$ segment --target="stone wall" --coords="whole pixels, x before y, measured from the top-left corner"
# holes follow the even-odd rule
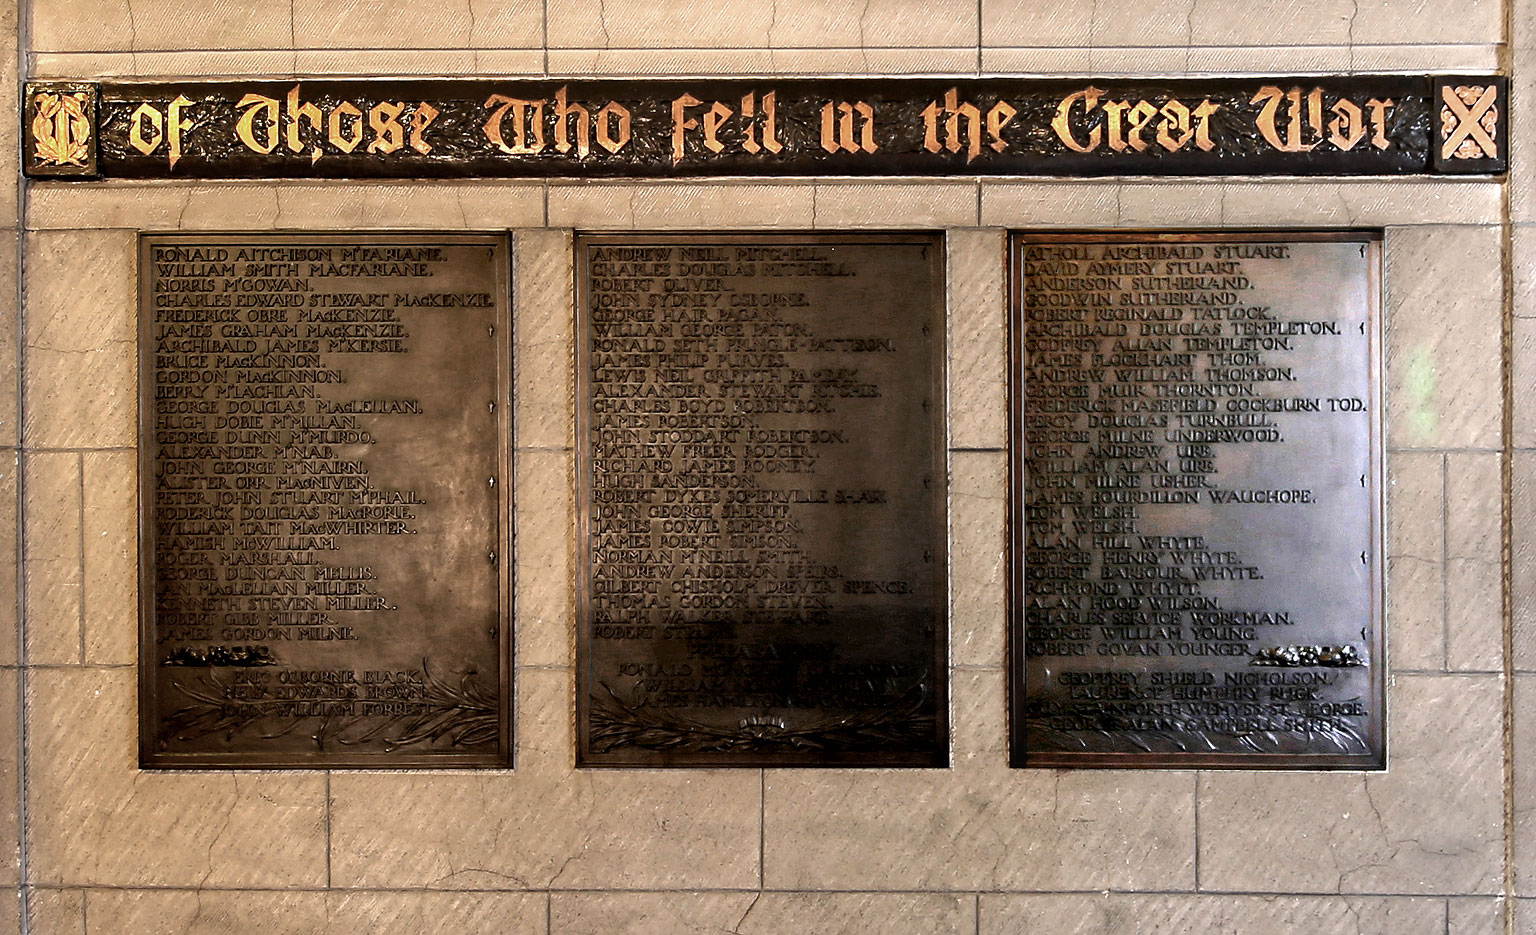
[[[19,535],[0,537],[0,563],[20,562],[18,577],[1,576],[0,709],[0,870],[5,887],[0,929],[52,933],[850,933],[1289,932],[1397,935],[1536,933],[1536,471],[1536,160],[1519,151],[1536,129],[1534,104],[1514,111],[1515,167],[1510,180],[1323,180],[580,183],[555,182],[26,184],[0,192],[0,279],[23,298],[0,306],[0,442],[16,456],[0,474],[0,506]],[[1385,227],[1390,769],[1384,773],[1009,770],[1006,765],[1004,642],[1004,230],[1258,227]],[[514,230],[516,363],[516,770],[139,772],[136,767],[135,245],[138,230]],[[948,235],[952,768],[947,770],[574,770],[572,738],[573,559],[572,230],[941,229]],[[1510,70],[1517,107],[1536,98],[1536,0],[867,0],[862,5],[795,0],[452,0],[388,3],[363,0],[25,0],[0,12],[19,40],[0,65],[0,99],[17,100],[16,77],[375,74],[384,75],[915,74],[1166,75]],[[0,152],[17,152],[15,110],[0,122]]]

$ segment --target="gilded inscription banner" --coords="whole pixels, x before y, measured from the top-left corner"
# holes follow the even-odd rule
[[[291,79],[279,81],[43,82],[28,84],[24,105],[24,172],[35,178],[274,178],[843,176],[1318,175],[1498,174],[1507,170],[1508,88],[1504,76],[1367,75],[1155,80],[1006,78],[569,80],[557,78],[486,80]]]

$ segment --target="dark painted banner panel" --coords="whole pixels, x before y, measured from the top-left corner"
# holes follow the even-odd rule
[[[890,78],[593,80],[539,79],[327,79],[125,82],[40,82],[27,85],[23,169],[36,178],[624,178],[894,176],[1186,176],[1490,174],[1506,170],[1507,80],[1497,76],[1358,75],[1191,79]]]

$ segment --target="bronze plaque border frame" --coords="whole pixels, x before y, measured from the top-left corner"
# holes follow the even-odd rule
[[[315,231],[282,229],[270,231],[139,231],[136,258],[137,417],[137,450],[139,631],[138,672],[138,766],[144,770],[311,769],[506,769],[514,766],[515,665],[514,600],[515,557],[513,423],[513,268],[514,249],[510,233],[418,230]],[[499,488],[496,510],[502,554],[498,555],[498,688],[500,696],[498,754],[317,754],[318,762],[296,762],[293,756],[258,753],[218,754],[204,753],[166,754],[153,752],[151,733],[154,694],[152,680],[145,675],[154,668],[154,613],[153,460],[147,443],[153,396],[149,306],[152,278],[146,274],[150,246],[170,241],[244,243],[278,238],[290,243],[341,244],[399,244],[405,241],[489,246],[494,252],[496,311],[496,385],[492,388],[501,407],[497,420],[496,456]]]
[[[1387,769],[1387,729],[1386,682],[1389,671],[1385,627],[1385,482],[1383,322],[1383,229],[1239,229],[1207,230],[1010,230],[1008,234],[1007,380],[1008,488],[1006,548],[1007,582],[1008,739],[1010,768],[1311,770],[1352,770],[1381,771]],[[1024,526],[1021,513],[1025,490],[1023,437],[1024,337],[1019,317],[1023,292],[1019,250],[1027,243],[1138,242],[1357,242],[1366,246],[1369,305],[1369,406],[1371,506],[1370,625],[1372,731],[1368,738],[1374,754],[1187,753],[1030,753],[1024,745],[1026,660],[1022,600],[1024,584]]]
[[[573,236],[575,371],[575,459],[576,529],[575,582],[574,763],[577,769],[793,768],[798,769],[878,768],[950,768],[952,754],[949,586],[949,374],[947,236],[940,230],[884,231],[703,230],[695,231],[578,231]],[[873,752],[822,753],[822,762],[806,762],[785,753],[670,754],[651,752],[595,755],[588,753],[590,723],[588,715],[590,637],[586,623],[590,613],[590,477],[585,467],[591,456],[587,396],[592,387],[587,367],[590,351],[587,247],[603,245],[666,244],[798,244],[800,243],[923,244],[933,247],[933,293],[928,304],[937,345],[931,377],[934,401],[934,511],[939,540],[935,545],[933,610],[936,622],[933,652],[937,752],[903,756]]]

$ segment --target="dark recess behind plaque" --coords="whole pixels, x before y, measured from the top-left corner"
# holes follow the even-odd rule
[[[934,234],[585,235],[577,238],[579,503],[578,764],[585,766],[941,766],[947,762],[947,709],[942,237]]]
[[[141,762],[156,767],[506,766],[510,764],[510,506],[507,463],[510,410],[509,256],[505,236],[362,233],[155,235],[142,238],[140,263]]]
[[[1379,232],[1016,233],[1011,241],[1010,382],[1010,729],[1014,766],[1382,769],[1385,761]]]

